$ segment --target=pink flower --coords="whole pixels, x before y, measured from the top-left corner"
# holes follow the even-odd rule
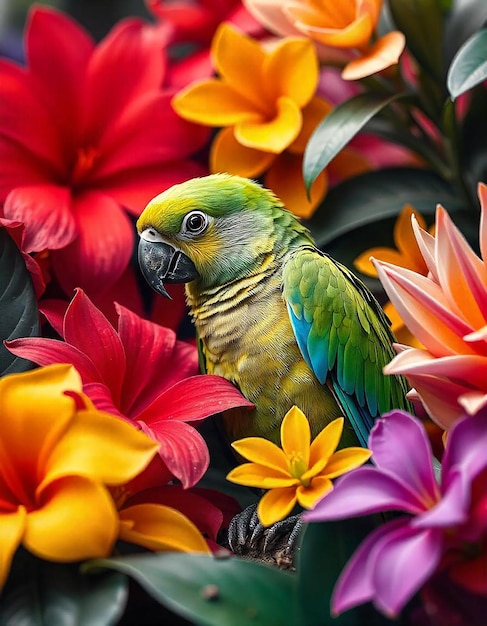
[[[426,350],[414,349],[408,346],[397,346],[398,354],[384,370],[387,374],[401,374],[407,377],[432,419],[445,429],[449,428],[462,413],[474,414],[487,403],[487,269],[485,261],[487,257],[487,187],[481,183],[478,189],[481,206],[480,239],[481,257],[477,256],[441,206],[437,208],[435,238],[413,222],[416,238],[429,272],[427,276],[378,260],[374,260],[381,281],[391,301],[413,335],[425,346]]]
[[[26,228],[25,249],[28,253],[50,249],[53,273],[69,296],[75,286],[80,286],[95,294],[114,285],[126,269],[133,250],[134,229],[127,213],[136,217],[150,198],[171,185],[204,172],[200,166],[187,158],[208,139],[205,130],[181,120],[172,110],[170,102],[174,92],[162,89],[166,68],[166,36],[162,30],[135,19],[123,20],[97,45],[79,25],[66,15],[51,9],[35,7],[29,15],[25,38],[27,66],[23,67],[4,59],[0,59],[0,157],[3,165],[0,174],[0,201],[5,201],[4,214],[6,218],[24,223]]]
[[[458,421],[449,433],[441,471],[441,484],[436,482],[432,464],[432,455],[427,435],[418,419],[401,411],[393,411],[378,421],[370,433],[369,448],[373,451],[372,462],[376,465],[358,468],[337,481],[335,490],[318,503],[315,509],[305,515],[306,521],[328,521],[386,511],[404,511],[407,515],[398,517],[380,526],[367,537],[344,568],[336,584],[332,598],[332,611],[337,614],[370,600],[384,613],[391,616],[397,615],[414,594],[437,572],[446,567],[450,570],[457,583],[475,592],[487,595],[485,575],[487,528],[487,493],[486,468],[487,426],[486,415],[468,416]],[[476,579],[482,562],[484,573],[484,585]],[[454,565],[460,569],[456,574]]]
[[[91,399],[97,408],[134,422],[148,435],[160,444],[160,455],[170,472],[180,480],[185,488],[194,485],[206,471],[209,461],[207,446],[198,431],[186,422],[194,422],[230,408],[252,406],[229,381],[217,376],[198,375],[197,351],[194,346],[177,340],[174,332],[143,319],[120,305],[115,305],[119,318],[117,331],[81,290],[77,291],[65,314],[61,325],[58,316],[44,309],[44,314],[64,340],[44,338],[24,338],[8,342],[7,347],[14,354],[31,360],[40,365],[64,362],[73,364],[81,375],[84,391]]]

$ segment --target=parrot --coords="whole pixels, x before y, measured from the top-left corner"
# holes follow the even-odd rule
[[[410,410],[405,381],[400,377],[383,375],[382,369],[394,356],[393,344],[395,340],[383,310],[368,288],[348,269],[317,248],[309,231],[270,190],[247,178],[222,173],[195,178],[173,186],[151,200],[141,214],[136,225],[140,237],[138,255],[141,272],[151,287],[161,295],[168,297],[164,284],[184,283],[190,315],[196,328],[203,372],[222,376],[236,386],[255,408],[228,411],[222,414],[223,431],[230,442],[246,437],[263,437],[279,445],[281,421],[288,410],[296,404],[308,418],[313,438],[335,417],[346,417],[341,446],[367,445],[368,434],[377,416],[394,408]]]
[[[142,274],[151,287],[161,295],[169,297],[165,284],[184,283],[189,312],[196,329],[202,372],[221,376],[233,383],[255,408],[232,409],[219,415],[227,444],[245,437],[263,437],[279,446],[281,422],[289,410],[295,405],[308,417],[312,439],[330,422],[339,417],[345,417],[340,447],[365,446],[376,417],[394,408],[411,411],[404,378],[383,375],[382,369],[394,356],[393,337],[388,319],[372,293],[351,271],[318,248],[306,226],[286,208],[273,192],[254,180],[224,173],[196,178],[174,185],[151,200],[138,218],[136,226],[139,234],[138,259]],[[228,530],[228,543],[233,552],[242,552],[242,546],[254,546],[265,531],[257,516],[256,505],[250,505],[233,519]],[[291,528],[286,550],[291,555],[302,524],[299,514],[273,525],[265,540],[264,549]]]

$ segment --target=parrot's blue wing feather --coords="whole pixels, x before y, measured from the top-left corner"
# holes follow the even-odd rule
[[[377,415],[395,408],[411,409],[406,397],[407,387],[403,379],[383,375],[382,369],[394,356],[392,345],[394,339],[389,327],[389,322],[373,296],[351,272],[320,251],[310,246],[305,246],[293,252],[283,266],[283,294],[296,340],[304,359],[319,381],[328,384],[341,408],[352,425],[362,445],[366,445],[368,434]]]

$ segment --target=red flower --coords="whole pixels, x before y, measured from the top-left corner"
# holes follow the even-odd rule
[[[94,294],[115,284],[128,265],[133,250],[134,228],[124,209],[136,217],[150,198],[177,182],[204,173],[201,167],[186,158],[206,142],[207,131],[181,120],[169,106],[173,91],[161,89],[165,78],[167,36],[162,28],[151,26],[138,19],[124,19],[97,45],[75,21],[60,12],[37,7],[29,15],[25,39],[27,67],[0,58],[0,202],[5,200],[4,217],[26,224],[26,251],[50,250],[53,272],[65,291],[70,295],[74,286],[81,286]]]
[[[234,386],[219,376],[197,375],[197,351],[194,346],[177,340],[173,331],[143,319],[121,305],[115,305],[119,316],[117,331],[81,290],[77,291],[64,316],[62,327],[56,314],[43,311],[51,324],[63,337],[64,341],[45,338],[24,338],[8,342],[7,347],[14,354],[31,360],[40,365],[56,363],[72,363],[81,375],[84,391],[98,408],[135,422],[142,430],[160,444],[160,455],[170,472],[179,479],[184,487],[190,487],[198,481],[207,469],[209,461],[208,449],[203,439],[194,427],[186,423],[203,419],[218,412],[237,407],[253,407]]]

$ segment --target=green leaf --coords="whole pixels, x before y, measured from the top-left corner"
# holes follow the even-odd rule
[[[379,515],[360,518],[339,520],[335,522],[306,524],[301,543],[297,567],[298,577],[298,599],[302,621],[299,626],[356,626],[360,624],[371,626],[381,626],[392,623],[375,611],[371,605],[367,604],[348,611],[339,616],[332,617],[330,613],[330,600],[334,586],[344,566],[361,543],[380,521]]]
[[[278,626],[297,622],[292,620],[296,579],[293,575],[259,563],[243,560],[236,557],[220,558],[204,555],[173,553],[159,554],[133,555],[120,558],[94,560],[87,564],[90,570],[104,568],[115,570],[131,577],[153,597],[175,613],[201,625],[210,626]]]
[[[117,623],[124,611],[128,594],[128,579],[118,572],[105,572],[94,576],[81,574],[77,564],[57,564],[40,560],[23,550],[19,550],[14,560],[12,568],[0,600],[0,626],[109,626]]]
[[[463,200],[454,188],[437,175],[427,170],[411,168],[391,168],[366,173],[346,180],[331,189],[316,212],[307,224],[319,247],[325,249],[337,239],[370,224],[375,226],[380,237],[381,231],[378,222],[396,217],[406,204],[410,204],[426,217],[432,217],[439,202],[451,213],[463,208]],[[370,247],[370,241],[364,241],[365,247]]]
[[[389,0],[389,5],[392,17],[397,29],[403,32],[406,37],[406,45],[415,57],[423,70],[424,70],[438,81],[442,81],[443,73],[442,63],[443,27],[443,19],[442,8],[438,0]]]
[[[34,366],[31,362],[13,355],[3,346],[3,341],[21,337],[37,336],[39,332],[39,313],[35,294],[30,275],[18,247],[10,236],[5,228],[0,227],[0,375],[24,371]]]
[[[362,93],[339,105],[327,115],[317,127],[311,136],[305,150],[303,162],[303,177],[308,190],[321,172],[330,162],[365,125],[368,121],[387,105],[406,94],[397,94],[393,96],[373,93]]]
[[[448,71],[447,80],[447,87],[453,101],[459,96],[487,79],[487,29],[482,29],[470,37],[466,43],[461,47],[455,56]]]

